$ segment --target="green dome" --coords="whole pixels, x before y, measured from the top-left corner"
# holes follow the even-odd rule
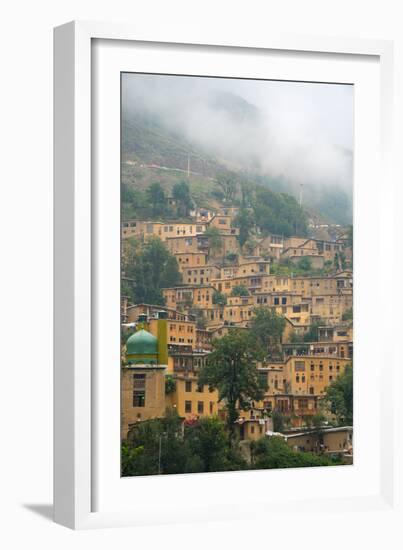
[[[126,343],[127,351],[127,355],[156,355],[157,353],[158,345],[157,338],[146,330],[142,329],[133,334],[129,337]]]

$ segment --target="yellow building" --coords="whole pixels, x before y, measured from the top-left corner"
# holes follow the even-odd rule
[[[219,275],[220,271],[216,266],[211,265],[198,267],[194,266],[192,267],[180,265],[179,268],[182,274],[182,280],[184,284],[197,285],[202,285],[206,284],[211,283],[211,280],[215,278]]]
[[[175,253],[176,258],[180,269],[183,269],[195,267],[205,266],[206,262],[207,254],[203,253],[195,252],[189,252],[187,253]]]
[[[213,295],[215,291],[214,287],[210,285],[186,285],[188,286],[174,287],[162,289],[163,296],[166,302],[167,307],[171,308],[184,307],[196,307],[204,309],[205,308],[211,307]]]
[[[135,236],[144,239],[150,238],[152,236],[157,236],[163,241],[172,237],[189,237],[201,234],[206,230],[206,223],[188,223],[166,222],[144,221],[133,220],[131,221],[127,221],[122,224],[122,238],[127,238]]]
[[[179,373],[175,374],[175,378],[176,388],[171,397],[170,402],[180,416],[186,419],[190,419],[198,417],[218,415],[218,394],[217,390],[209,391],[208,386],[199,386],[197,382],[197,374],[193,372],[189,373]]]
[[[129,337],[126,343],[126,360],[121,369],[121,437],[125,439],[130,426],[139,421],[160,417],[165,414],[165,373],[168,362],[168,357],[166,340],[167,330],[167,322],[164,312],[161,312],[158,322],[158,339],[147,330],[148,326],[146,318],[140,318],[138,325],[138,330]]]
[[[205,235],[199,234],[195,236],[178,236],[166,237],[165,242],[168,249],[171,253],[175,255],[180,254],[199,253],[203,254],[207,254],[209,250],[208,239]]]
[[[335,381],[344,371],[347,365],[351,364],[351,359],[331,356],[292,356],[287,359],[285,363],[285,377],[289,384],[290,393],[296,396],[303,395],[315,395],[319,396],[323,395],[331,383]]]

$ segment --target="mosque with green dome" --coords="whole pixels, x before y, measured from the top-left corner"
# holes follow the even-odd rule
[[[122,389],[122,438],[126,437],[130,426],[139,421],[163,416],[165,412],[165,377],[168,361],[167,332],[167,320],[165,311],[160,311],[158,315],[157,328],[157,338],[148,329],[147,316],[140,316],[136,326],[136,331],[126,340],[125,359],[122,365],[122,375],[121,379]]]

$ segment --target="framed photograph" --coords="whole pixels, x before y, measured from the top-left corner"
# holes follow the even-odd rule
[[[390,287],[392,275],[380,267],[392,244],[381,237],[391,230],[392,43],[382,41],[290,36],[226,37],[151,36],[124,25],[72,22],[55,29],[55,521],[74,528],[154,523],[264,516],[285,507],[294,514],[308,498],[311,507],[370,511],[393,508],[393,400],[388,390],[393,374],[393,352],[385,346],[388,325],[372,322],[391,307],[384,289]]]

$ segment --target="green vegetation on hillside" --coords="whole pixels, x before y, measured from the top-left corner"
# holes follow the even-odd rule
[[[164,299],[162,295],[161,289],[165,287],[169,287],[177,285],[182,282],[182,278],[178,268],[178,264],[176,258],[168,250],[162,241],[157,237],[152,237],[143,244],[132,238],[124,240],[124,252],[122,256],[122,268],[124,275],[122,279],[122,294],[129,297],[130,303],[146,303],[164,305]]]

